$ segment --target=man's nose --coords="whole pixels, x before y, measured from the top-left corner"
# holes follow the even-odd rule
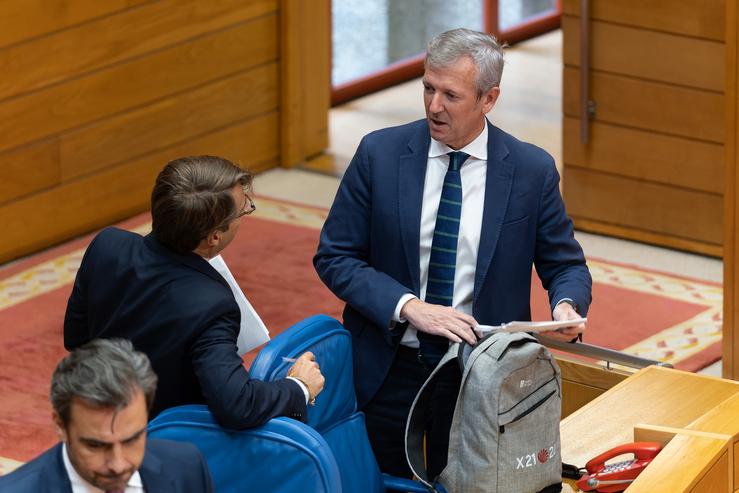
[[[431,97],[429,104],[429,111],[432,113],[441,113],[444,109],[442,102],[440,93],[434,93]]]
[[[128,469],[128,463],[124,456],[123,449],[121,445],[114,445],[109,451],[107,458],[106,465],[109,470],[114,474],[120,474],[124,472]]]

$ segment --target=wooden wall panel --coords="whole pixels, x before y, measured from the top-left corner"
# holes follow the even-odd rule
[[[60,181],[61,175],[59,167],[59,140],[54,138],[42,141],[31,146],[21,148],[15,151],[0,154],[0,204],[28,194],[34,191],[46,189],[56,185]]]
[[[597,102],[595,121],[611,123],[686,137],[722,143],[724,138],[723,106],[724,102],[723,95],[718,93],[642,80],[616,75],[594,72],[591,77],[591,99]],[[563,110],[566,116],[578,117],[580,113],[579,88],[579,69],[565,66],[563,84],[566,89],[563,101]]]
[[[0,0],[0,66],[5,70],[0,85],[0,221],[13,241],[0,243],[0,263],[147,209],[153,178],[168,160],[188,154],[220,154],[256,172],[283,163],[295,164],[327,147],[329,99],[330,21],[328,0],[305,2],[294,0],[114,0]]]
[[[697,88],[723,92],[725,80],[724,71],[724,43],[690,38],[683,36],[597,21],[590,21],[590,63],[591,69]],[[580,66],[580,18],[563,15],[562,24],[564,38],[563,45],[563,62],[569,66]]]
[[[271,62],[258,67],[194,89],[80,129],[60,137],[60,166],[63,180],[67,180],[108,166],[123,161],[196,137],[213,129],[226,127],[238,121],[276,110],[278,106],[279,84],[277,63]]]
[[[7,237],[15,240],[0,243],[0,259],[12,258],[27,252],[112,223],[147,209],[154,179],[165,163],[180,156],[202,154],[214,154],[226,156],[253,171],[264,169],[274,164],[278,158],[278,118],[277,111],[130,161],[118,166],[114,166],[79,180],[72,180],[52,189],[0,206],[0,221]],[[29,236],[26,231],[34,231],[35,235]],[[28,214],[31,209],[36,214]]]
[[[246,2],[242,0],[230,0],[210,1],[205,4],[200,0],[167,0],[146,5],[109,17],[11,47],[0,52],[0,67],[14,76],[0,78],[0,100],[12,95],[28,92],[67,79],[70,73],[81,74],[107,66],[183,42],[276,11],[276,0],[266,0]],[[41,58],[45,63],[38,63]]]
[[[721,255],[722,242],[721,223],[722,209],[725,126],[724,113],[726,80],[725,69],[724,0],[673,2],[669,0],[618,0],[589,0],[588,37],[581,36],[580,0],[565,0],[563,22],[563,127],[564,183],[565,197],[577,228],[712,255]],[[584,143],[580,127],[582,97],[588,101],[587,139]],[[588,60],[586,94],[581,94],[581,73],[582,55]],[[571,179],[595,188],[605,196],[566,183]]]
[[[582,217],[573,217],[577,229],[606,236],[611,236],[648,244],[658,245],[667,248],[686,251],[719,258],[722,256],[723,246],[712,243],[707,243],[693,238],[687,239],[644,229],[638,229],[628,226],[608,223],[597,219],[590,219]]]
[[[725,25],[724,8],[725,0],[676,1],[672,0],[590,0],[590,17],[594,19],[687,35],[692,37],[712,39],[720,41],[724,39]],[[563,0],[563,13],[580,16],[580,0]]]
[[[718,245],[722,244],[722,216],[715,213],[722,209],[722,196],[635,180],[615,175],[594,172],[576,167],[566,167],[563,180],[564,193],[567,198],[568,213],[574,217],[577,224],[577,218],[596,219],[603,222],[670,235],[686,239],[694,239],[707,243]]]
[[[213,79],[273,60],[277,58],[277,41],[274,35],[277,30],[277,17],[272,15],[201,37],[187,44],[178,44],[145,57],[135,59],[69,82],[0,103],[0,150],[10,148],[139,105],[146,104],[173,93],[188,89]]]
[[[682,138],[596,122],[592,123],[590,129],[590,146],[581,146],[579,142],[580,119],[565,117],[563,122],[564,160],[569,165],[630,177],[636,179],[674,185],[721,195],[724,189],[724,147],[718,144]]]
[[[59,30],[80,23],[128,9],[141,4],[150,3],[152,0],[54,0],[25,0],[19,1],[5,0],[0,3],[0,47]]]
[[[0,64],[11,76],[0,80],[0,158],[3,175],[0,184],[0,219],[14,239],[13,245],[0,245],[0,262],[145,210],[154,176],[167,160],[187,154],[221,154],[257,172],[282,162],[292,164],[321,151],[327,144],[329,93],[329,2],[324,0],[307,3],[294,0],[179,0],[90,2],[86,0],[8,0],[0,3],[0,19],[18,21],[14,29],[0,30]]]
[[[131,111],[115,115],[109,118],[0,154],[0,162],[5,163],[8,179],[0,180],[0,203],[38,191],[57,184],[166,147],[260,114],[276,110],[278,106],[278,67],[274,61],[265,65],[240,73]]]
[[[330,103],[330,10],[328,2],[307,2],[300,0],[282,0],[281,28],[285,35],[281,48],[282,68],[282,122],[281,135],[282,165],[289,167],[299,163],[309,156],[315,155],[328,146],[328,121],[326,116]]]

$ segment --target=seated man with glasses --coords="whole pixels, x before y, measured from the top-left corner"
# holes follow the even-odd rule
[[[273,382],[251,380],[236,350],[241,314],[228,282],[207,262],[228,246],[238,232],[242,217],[253,212],[256,208],[249,194],[253,176],[225,159],[208,155],[177,159],[166,165],[157,178],[151,197],[152,233],[146,236],[114,228],[106,228],[93,239],[84,256],[68,303],[64,326],[64,346],[71,351],[95,338],[126,338],[149,357],[160,382],[151,413],[152,418],[167,407],[206,402],[221,426],[237,429],[258,426],[276,416],[286,416],[305,421],[306,406],[323,388],[324,380],[311,352],[303,354],[288,372],[288,378]]]

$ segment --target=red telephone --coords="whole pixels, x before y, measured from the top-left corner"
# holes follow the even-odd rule
[[[618,446],[603,453],[588,461],[585,467],[587,473],[583,475],[581,479],[577,481],[577,486],[583,491],[594,491],[604,493],[612,493],[624,491],[660,451],[663,446],[657,442],[637,442]],[[634,459],[609,464],[605,461],[624,454],[634,454]]]

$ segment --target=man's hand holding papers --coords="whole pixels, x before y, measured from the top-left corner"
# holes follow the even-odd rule
[[[553,312],[552,316],[554,321],[572,321],[573,325],[563,328],[553,332],[547,332],[540,334],[543,336],[567,342],[575,342],[575,339],[582,339],[582,334],[585,329],[585,321],[577,312],[571,303],[566,301],[558,303]]]
[[[543,336],[567,342],[571,341],[579,335],[584,329],[587,318],[576,317],[578,318],[561,320],[532,322],[526,321],[513,321],[498,326],[480,325],[476,326],[476,332],[483,336],[492,332],[524,332],[537,333]]]

